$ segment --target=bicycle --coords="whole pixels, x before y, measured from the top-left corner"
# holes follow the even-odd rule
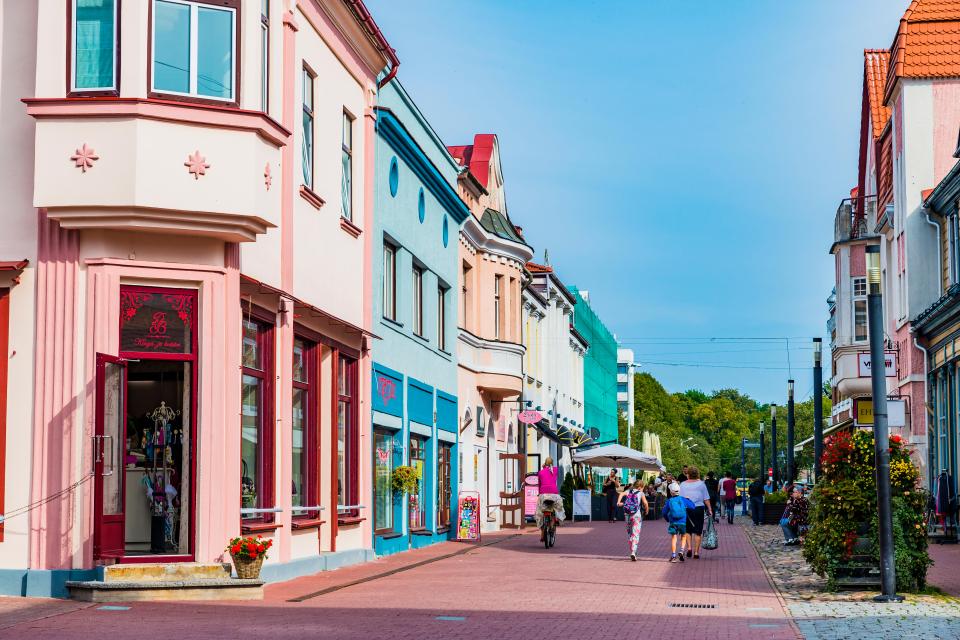
[[[545,548],[549,549],[554,546],[556,538],[556,532],[558,520],[554,511],[555,501],[551,499],[544,499],[542,507],[542,522],[541,527]]]

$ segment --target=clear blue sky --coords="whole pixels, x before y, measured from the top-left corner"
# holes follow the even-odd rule
[[[833,285],[833,261],[828,254],[836,206],[855,183],[864,48],[889,48],[907,0],[700,1],[446,0],[367,0],[368,6],[402,61],[399,77],[446,144],[468,144],[476,131],[499,135],[509,212],[542,259],[544,248],[563,281],[589,290],[594,308],[643,365],[672,391],[737,387],[763,402],[784,402],[788,363],[785,337],[791,338],[790,361],[800,397],[812,391],[810,338],[826,334],[827,297]],[[709,342],[708,338],[749,338]]]

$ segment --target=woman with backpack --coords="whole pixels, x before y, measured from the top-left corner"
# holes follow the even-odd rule
[[[622,506],[626,519],[631,561],[636,561],[636,554],[643,518],[649,511],[649,505],[644,493],[645,483],[638,478],[632,486],[620,495],[617,506]]]

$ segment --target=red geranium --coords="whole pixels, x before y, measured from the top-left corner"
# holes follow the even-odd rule
[[[266,557],[266,552],[272,547],[272,540],[268,539],[264,539],[260,536],[255,537],[237,537],[230,540],[226,548],[229,553],[236,558],[255,559]]]

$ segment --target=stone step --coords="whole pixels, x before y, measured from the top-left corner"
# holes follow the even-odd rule
[[[262,600],[264,581],[258,579],[252,580],[227,578],[213,579],[128,581],[115,580],[109,581],[68,581],[66,585],[73,599],[82,601],[103,603],[155,601],[202,600]]]
[[[837,577],[836,584],[838,588],[848,590],[864,590],[879,589],[881,586],[880,576],[867,575],[867,576],[856,576]]]
[[[144,563],[142,564],[117,564],[104,567],[103,582],[147,583],[152,582],[177,582],[207,580],[221,580],[231,577],[231,565],[215,563]]]

